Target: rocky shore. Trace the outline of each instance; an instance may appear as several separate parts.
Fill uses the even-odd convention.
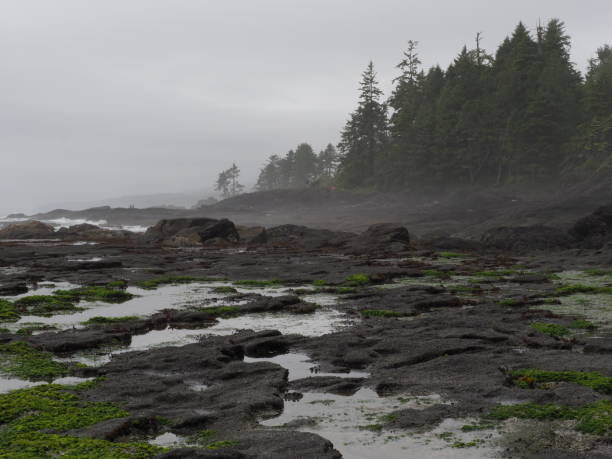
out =
[[[244,227],[226,219],[198,217],[162,219],[142,235],[82,225],[58,231],[41,223],[26,222],[0,229],[0,457],[86,456],[97,450],[98,457],[221,458],[457,457],[612,458],[612,331],[612,206],[587,211],[565,227],[540,225],[495,227],[483,232],[482,238],[469,240],[442,234],[416,238],[402,224],[373,224],[364,231],[335,231],[295,225]]]

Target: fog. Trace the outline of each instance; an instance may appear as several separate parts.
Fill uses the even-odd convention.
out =
[[[419,54],[425,67],[438,63],[446,67],[464,44],[472,45],[476,32],[483,32],[483,46],[492,52],[521,19],[533,30],[538,21],[556,17],[563,19],[573,40],[572,57],[581,70],[599,45],[612,40],[609,31],[612,4],[603,0],[580,1],[522,0],[502,4],[483,0],[460,2],[451,1],[261,0],[256,1],[158,0],[1,0],[0,29],[0,156],[1,160],[0,213],[39,210],[62,204],[92,202],[129,194],[170,193],[201,190],[203,197],[211,188],[218,172],[236,162],[243,171],[242,182],[251,187],[260,166],[270,154],[281,154],[304,140],[321,150],[328,142],[336,143],[346,118],[355,105],[359,76],[369,60],[373,59],[383,87],[388,91],[407,40],[419,40]]]

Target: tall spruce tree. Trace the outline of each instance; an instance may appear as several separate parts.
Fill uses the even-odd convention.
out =
[[[388,141],[387,106],[380,100],[383,94],[378,85],[373,63],[370,62],[362,77],[358,107],[351,115],[341,135],[341,141],[338,148],[342,156],[339,168],[338,180],[342,185],[353,188],[373,185],[377,167],[386,151]]]
[[[388,102],[393,111],[389,124],[389,130],[392,141],[389,146],[389,153],[382,167],[378,168],[377,181],[381,188],[403,188],[410,182],[411,170],[416,147],[416,128],[415,121],[423,100],[423,93],[424,75],[420,67],[421,63],[417,50],[418,42],[410,40],[402,60],[396,67],[402,73],[394,80],[395,86]]]

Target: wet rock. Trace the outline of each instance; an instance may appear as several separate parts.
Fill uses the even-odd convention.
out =
[[[340,395],[353,395],[360,389],[365,381],[365,378],[347,378],[332,376],[313,376],[292,381],[290,384],[290,389],[306,392],[315,392],[328,393]]]
[[[354,236],[352,233],[338,232],[322,229],[309,228],[304,226],[292,225],[288,224],[267,229],[260,237],[255,238],[252,242],[257,243],[265,243],[273,246],[294,248],[300,248],[310,250],[325,248],[336,248],[347,242],[350,238]]]
[[[14,223],[0,229],[0,239],[44,239],[53,238],[56,236],[53,226],[36,220]]]
[[[242,453],[231,448],[224,448],[221,450],[210,450],[199,448],[181,448],[179,449],[175,449],[167,453],[156,456],[156,459],[247,459],[247,457]]]
[[[162,220],[152,227],[147,230],[142,239],[147,242],[172,246],[179,246],[200,245],[215,240],[221,240],[225,242],[232,243],[238,242],[240,237],[236,228],[232,222],[226,219],[219,220],[207,218],[179,218],[181,219]]]
[[[255,431],[245,432],[235,437],[238,442],[237,449],[250,457],[258,457],[269,459],[286,459],[294,457],[298,457],[301,459],[339,459],[342,457],[340,453],[334,449],[332,443],[316,434],[299,432],[288,430],[259,430]]]
[[[403,429],[429,429],[434,427],[446,419],[452,417],[456,410],[451,405],[435,405],[421,409],[405,409],[393,412],[391,416],[393,420],[389,423],[388,427]]]
[[[60,228],[56,233],[57,236],[65,240],[103,241],[108,241],[129,240],[135,236],[135,233],[125,230],[114,230],[106,229],[90,224],[84,224],[74,225],[67,228]]]
[[[598,208],[594,213],[583,218],[577,221],[570,232],[580,243],[583,247],[597,248],[601,247],[609,241],[612,241],[612,204]]]
[[[435,250],[455,250],[465,252],[477,251],[482,249],[482,244],[477,241],[448,236],[437,236],[439,237],[422,238],[419,245]]]
[[[236,228],[240,237],[240,241],[249,244],[265,244],[267,241],[267,233],[265,228],[261,226],[252,227],[242,226],[236,226]]]
[[[34,346],[40,349],[56,353],[67,353],[74,352],[79,350],[95,348],[103,345],[130,344],[132,333],[124,330],[115,330],[95,328],[91,329],[69,330],[60,332],[47,332],[31,336],[27,340]]]
[[[569,247],[572,242],[572,238],[566,233],[556,228],[540,225],[533,226],[513,227],[500,227],[491,229],[487,231],[482,235],[481,242],[488,248],[515,251],[538,250],[555,250]]]
[[[388,223],[379,223],[371,226],[363,233],[352,239],[348,244],[348,252],[352,253],[385,252],[399,252],[404,251],[410,248],[410,236],[408,230],[404,227],[398,224]]]
[[[0,296],[19,295],[17,294],[27,293],[29,289],[28,288],[26,283],[21,281],[14,281],[12,282],[5,282],[0,285]]]

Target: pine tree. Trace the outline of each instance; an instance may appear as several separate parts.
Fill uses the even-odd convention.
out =
[[[234,162],[231,167],[226,170],[219,173],[218,178],[216,184],[216,190],[221,192],[223,198],[227,198],[235,196],[241,193],[244,188],[244,186],[238,182],[240,171]]]
[[[317,157],[317,174],[318,178],[322,179],[327,180],[331,179],[334,175],[337,167],[338,155],[335,147],[331,143],[326,146],[326,148],[319,153]]]
[[[292,179],[291,181],[293,186],[302,187],[310,184],[315,177],[316,173],[316,156],[311,146],[306,143],[301,143],[296,149],[293,164]]]
[[[383,94],[378,85],[373,64],[371,61],[362,76],[358,108],[351,115],[342,133],[338,148],[342,156],[339,171],[338,178],[341,184],[350,188],[368,186],[372,185],[376,174],[376,168],[385,152],[388,140],[387,113],[386,105],[380,100]]]
[[[417,49],[418,42],[410,40],[402,60],[396,67],[402,72],[394,81],[396,85],[389,99],[389,105],[393,110],[389,125],[389,129],[392,140],[388,157],[385,161],[384,167],[379,167],[377,182],[383,188],[398,188],[403,187],[409,182],[412,168],[412,159],[415,153],[416,142],[415,121],[423,100],[423,94],[424,74],[420,68],[421,62],[418,56]]]

